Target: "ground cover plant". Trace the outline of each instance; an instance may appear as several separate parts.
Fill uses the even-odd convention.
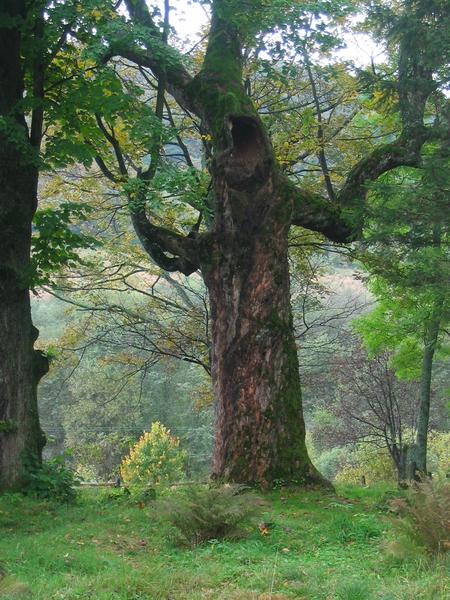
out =
[[[395,524],[398,530],[410,540],[424,548],[430,553],[435,554],[444,553],[450,551],[450,485],[434,484],[430,481],[424,481],[408,491],[404,498],[400,498],[392,501],[392,508],[397,510],[402,519]]]
[[[8,586],[0,584],[0,598],[65,599],[127,600],[264,599],[300,598],[306,600],[444,600],[450,592],[447,556],[431,557],[417,548],[411,553],[392,553],[391,546],[397,534],[389,508],[390,500],[399,493],[388,486],[366,487],[338,488],[338,493],[280,489],[264,495],[265,504],[259,517],[266,527],[255,521],[247,523],[244,537],[236,541],[212,539],[185,550],[174,545],[170,523],[158,514],[159,501],[147,503],[138,502],[120,491],[83,489],[76,504],[57,504],[20,495],[5,495],[0,500],[0,559],[3,581],[8,577]],[[183,493],[178,489],[165,492],[173,503]]]

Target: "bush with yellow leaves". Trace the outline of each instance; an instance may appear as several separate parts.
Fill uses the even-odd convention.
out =
[[[341,456],[341,465],[335,476],[335,482],[345,484],[360,484],[363,478],[368,485],[380,482],[397,482],[397,474],[395,466],[386,448],[375,447],[364,440],[358,444],[348,448],[347,453]],[[445,482],[449,474],[450,454],[450,432],[441,432],[430,429],[428,437],[428,452],[427,459],[428,469],[432,472],[433,480]],[[414,431],[406,430],[403,436],[408,440],[413,440],[415,436]],[[320,456],[318,461],[320,465]]]
[[[158,422],[153,422],[150,431],[144,433],[134,446],[130,448],[129,454],[123,460],[120,466],[120,474],[124,483],[128,485],[147,485],[167,484],[180,481],[185,475],[185,466],[187,455],[186,451],[181,449],[179,440],[170,434],[170,431]]]
[[[363,479],[367,484],[371,484],[383,481],[395,481],[396,477],[395,467],[386,449],[374,447],[362,442],[352,449],[348,454],[346,463],[341,466],[335,477],[336,483],[349,484],[360,484]]]

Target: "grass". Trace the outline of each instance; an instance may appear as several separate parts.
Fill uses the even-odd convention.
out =
[[[170,543],[170,528],[156,513],[155,505],[144,505],[125,498],[108,498],[108,492],[83,490],[77,504],[66,506],[32,500],[18,495],[0,496],[0,567],[9,575],[0,584],[0,598],[31,598],[37,600],[190,600],[211,599],[234,600],[278,600],[286,598],[309,600],[442,600],[449,597],[448,558],[432,559],[418,553],[392,554],[387,550],[394,535],[389,519],[379,508],[385,488],[342,488],[338,495],[308,491],[274,491],[268,495],[263,520],[272,523],[268,535],[263,535],[256,523],[250,527],[246,538],[235,542],[214,540],[190,550],[177,549]]]

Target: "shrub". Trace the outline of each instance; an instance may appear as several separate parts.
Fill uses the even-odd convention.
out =
[[[427,458],[428,468],[433,474],[433,479],[437,479],[444,482],[450,472],[450,432],[441,432],[430,430],[428,437],[428,454]]]
[[[158,422],[154,422],[149,433],[145,432],[123,460],[120,467],[120,474],[124,484],[137,485],[150,485],[174,482],[182,479],[185,474],[186,452],[180,448],[178,439],[170,435],[170,431]]]
[[[346,484],[360,484],[364,477],[367,484],[371,484],[383,481],[396,481],[397,476],[394,464],[386,449],[384,448],[379,448],[367,443],[363,442],[356,445],[348,455],[346,463],[338,471],[335,478],[335,482]]]
[[[337,473],[341,470],[348,460],[349,451],[347,447],[337,447],[323,452],[313,461],[316,467],[323,476],[330,480],[334,479]]]
[[[24,475],[25,483],[24,491],[39,498],[55,500],[61,502],[71,502],[75,500],[76,496],[76,488],[80,483],[79,479],[75,476],[74,472],[66,467],[65,460],[65,455],[61,455],[40,464],[30,460],[26,466]]]
[[[438,485],[431,482],[424,482],[417,485],[415,489],[409,490],[405,498],[395,499],[391,504],[393,509],[398,513],[399,517],[393,521],[394,527],[399,533],[407,536],[415,543],[423,547],[431,554],[443,553],[450,550],[450,484]]]
[[[117,433],[108,433],[110,434],[99,433],[95,442],[75,442],[72,446],[74,462],[76,466],[76,470],[84,479],[91,480],[108,480],[117,475],[118,469],[122,460],[127,453],[131,444],[136,440],[129,437],[125,437]]]
[[[356,580],[352,580],[348,581],[344,581],[339,584],[336,589],[336,596],[335,596],[337,600],[368,600],[371,596],[368,586],[367,582]]]
[[[263,505],[262,499],[252,493],[246,492],[246,486],[238,485],[227,485],[220,487],[210,487],[190,486],[174,498],[158,503],[159,512],[168,519],[175,531],[175,541],[177,545],[192,547],[210,540],[235,539],[241,538],[245,532],[245,528],[260,511]]]
[[[393,461],[386,447],[377,447],[365,441],[356,445],[333,449],[318,456],[315,462],[321,472],[325,474],[333,469],[333,463],[330,467],[328,462],[334,462],[338,468],[334,478],[336,482],[346,484],[359,484],[364,476],[366,483],[371,484],[381,482],[397,482],[397,472]],[[433,474],[433,479],[445,480],[448,474],[448,467],[450,459],[450,434],[431,430],[428,436],[428,468]],[[415,433],[410,429],[406,429],[403,433],[406,440],[414,441]]]

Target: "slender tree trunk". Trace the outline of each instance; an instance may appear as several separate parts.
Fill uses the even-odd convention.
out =
[[[436,303],[429,323],[426,330],[425,337],[425,344],[423,353],[420,382],[419,399],[416,440],[413,456],[415,464],[413,468],[425,477],[427,474],[427,446],[430,408],[432,375],[433,361],[439,332],[443,302],[440,298]]]
[[[9,489],[20,487],[24,459],[29,456],[40,462],[44,438],[39,425],[37,406],[37,383],[48,367],[46,357],[32,348],[39,332],[32,325],[28,284],[30,273],[31,222],[36,208],[38,172],[36,154],[29,141],[27,127],[23,115],[18,112],[18,104],[23,94],[23,73],[20,55],[21,36],[20,27],[0,29],[0,370],[0,489]],[[0,5],[6,14],[17,19],[25,14],[23,1],[6,0]]]

